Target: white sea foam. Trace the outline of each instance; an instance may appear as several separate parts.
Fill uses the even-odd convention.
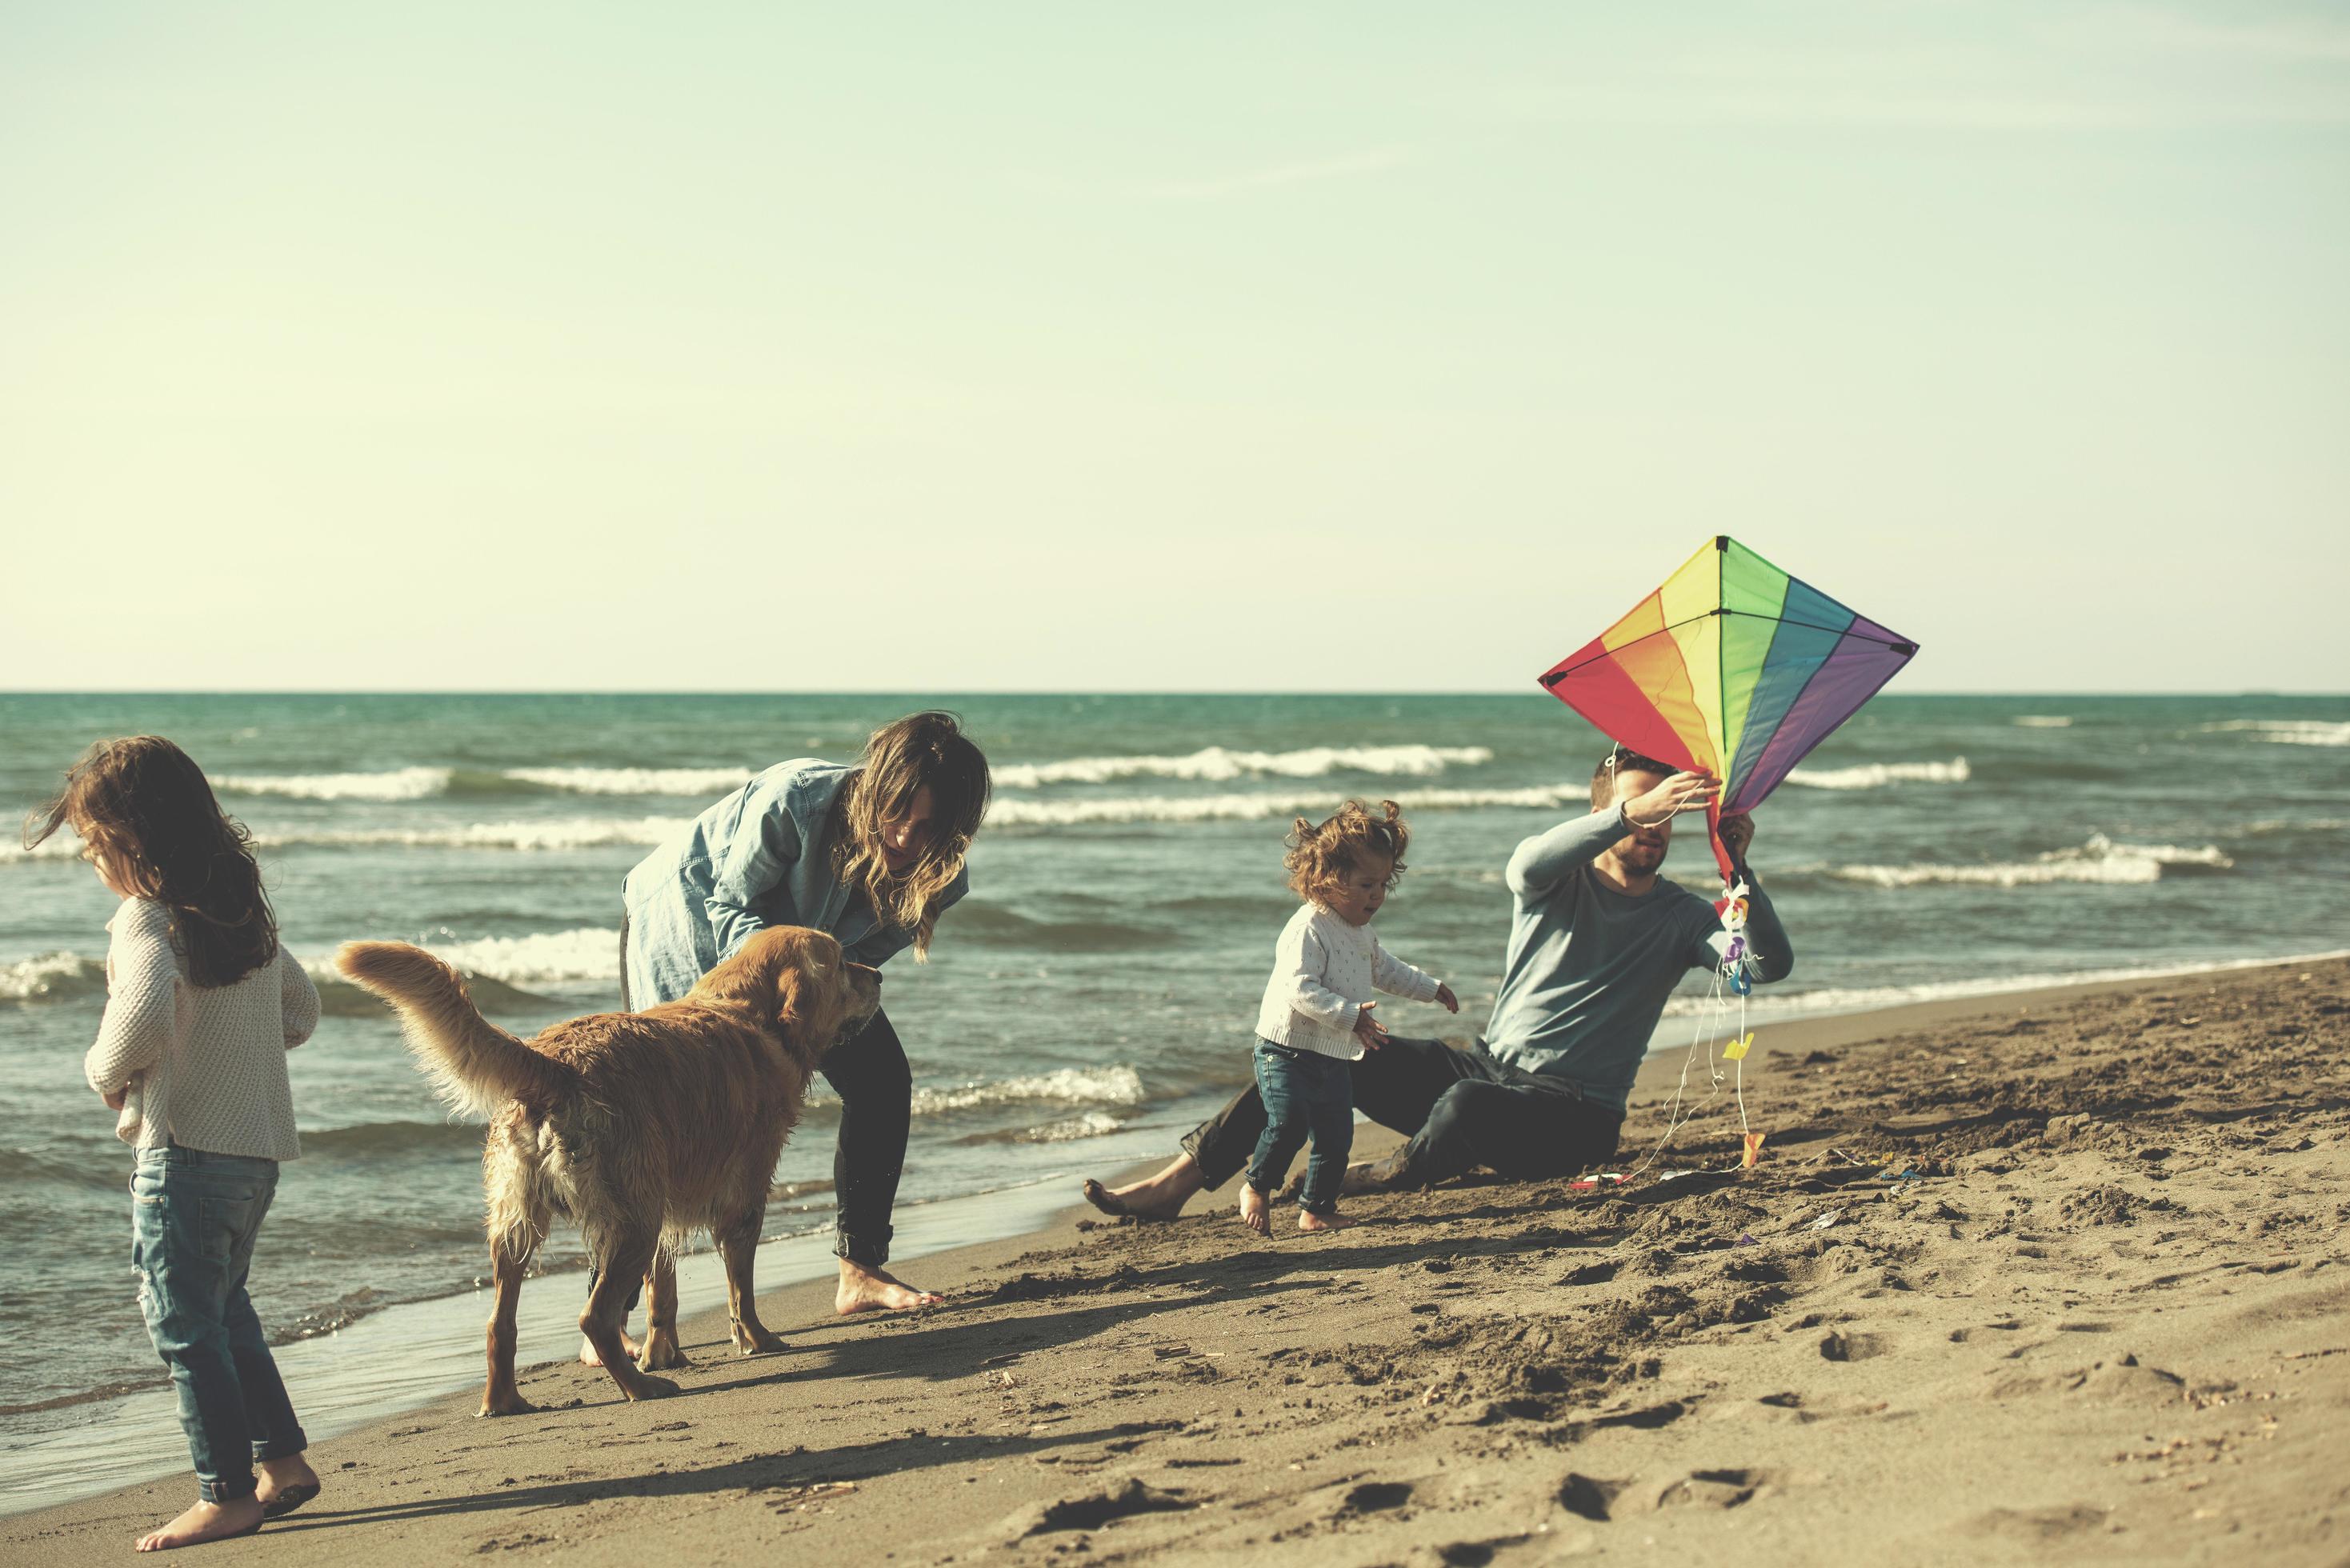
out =
[[[1051,763],[1002,764],[993,770],[993,783],[1004,788],[1036,788],[1057,784],[1099,784],[1140,777],[1222,783],[1247,776],[1319,777],[1339,771],[1393,776],[1432,776],[1453,765],[1478,765],[1491,761],[1493,753],[1485,747],[1442,747],[1409,743],[1383,746],[1314,747],[1276,753],[1210,746],[1188,754],[1078,757]]]
[[[1058,1120],[1027,1129],[1019,1135],[1014,1141],[1029,1143],[1045,1143],[1080,1140],[1103,1136],[1118,1131],[1122,1124],[1117,1116],[1101,1111],[1088,1111],[1078,1116]]]
[[[47,1001],[90,993],[104,988],[105,968],[102,961],[62,950],[0,965],[0,1002]]]
[[[1862,764],[1835,769],[1817,770],[1797,768],[1787,774],[1784,782],[1794,786],[1842,791],[1873,789],[1903,783],[1962,784],[1970,779],[1970,768],[1964,756],[1947,761]]]
[[[462,971],[523,987],[537,984],[615,980],[619,973],[618,931],[590,927],[558,932],[536,933],[517,938],[490,938],[430,944],[430,950]]]
[[[2143,885],[2159,881],[2168,867],[2230,869],[2235,862],[2217,846],[2183,847],[2176,846],[2120,844],[2095,834],[2082,846],[2053,851],[2028,862],[1974,864],[1858,865],[1829,867],[1826,874],[1838,879],[1892,888],[1935,885],[1990,886],[2006,888],[2057,884]]]
[[[743,786],[754,775],[750,769],[738,767],[667,768],[610,768],[579,767],[526,767],[504,770],[502,778],[564,792],[586,794],[692,796],[717,795]]]
[[[346,773],[317,774],[221,774],[212,780],[216,790],[224,794],[278,796],[305,799],[395,802],[415,800],[445,794],[455,772],[452,768],[418,766],[380,773]]]
[[[2350,746],[2350,722],[2296,720],[2244,720],[2210,723],[2201,727],[2205,732],[2249,732],[2261,741],[2280,743],[2333,747]]]
[[[1045,1074],[971,1083],[952,1088],[919,1087],[913,1094],[915,1114],[927,1115],[985,1106],[1033,1103],[1080,1106],[1133,1106],[1142,1104],[1146,1094],[1139,1075],[1130,1065],[1118,1064],[1104,1067],[1060,1069]]]
[[[2043,729],[2059,729],[2071,727],[2074,722],[2073,717],[2063,715],[2022,715],[2014,718],[2012,722],[2015,727]]]
[[[265,849],[289,847],[399,847],[557,851],[619,846],[652,846],[677,836],[691,825],[689,819],[660,817],[627,818],[572,818],[479,824],[444,827],[300,830],[255,836],[255,844]]]
[[[991,804],[988,820],[992,826],[1036,826],[1105,824],[1263,820],[1334,808],[1344,796],[1327,790],[1305,792],[1270,792],[1191,796],[1136,796],[1071,800],[998,799]],[[1552,809],[1569,805],[1588,806],[1588,785],[1577,784],[1510,789],[1425,789],[1390,792],[1405,810],[1436,810],[1488,807]]]
[[[1928,1002],[2023,993],[2040,990],[2110,981],[2189,976],[2295,963],[2311,963],[2350,958],[2350,949],[2280,956],[2165,965],[2108,968],[2020,977],[2012,973],[1908,985],[1872,987],[1831,987],[1793,992],[1778,986],[1759,987],[1746,1003],[1752,1013],[1782,1018],[1868,1011]],[[1674,997],[1664,1009],[1667,1016],[1687,1018],[1713,1011],[1717,1004],[1709,994],[1686,994]],[[1668,1050],[1677,1043],[1670,1034],[1662,1036],[1652,1049]],[[1685,1046],[1689,1038],[1685,1028],[1677,1042]]]

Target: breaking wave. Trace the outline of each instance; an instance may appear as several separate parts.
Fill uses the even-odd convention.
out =
[[[2262,741],[2280,743],[2333,747],[2350,746],[2350,722],[2297,720],[2243,720],[2210,723],[2201,726],[2204,732],[2247,732]]]
[[[1142,1105],[1146,1094],[1138,1072],[1131,1066],[1121,1064],[1104,1067],[1060,1069],[1044,1074],[972,1083],[951,1088],[916,1087],[912,1105],[916,1115],[931,1115],[988,1106],[1026,1104],[1128,1106]]]
[[[551,794],[691,797],[713,796],[740,787],[754,776],[750,769],[739,767],[526,767],[495,770],[418,766],[377,773],[268,774],[223,774],[213,780],[216,790],[227,794],[316,800],[392,803],[443,796]]]
[[[1985,886],[2005,888],[2057,884],[2143,885],[2157,882],[2170,870],[2224,871],[2232,868],[2235,862],[2217,846],[2141,846],[2117,843],[2097,834],[2081,846],[2053,851],[2030,861],[1970,865],[1846,866],[1826,868],[1825,875],[1837,879],[1889,888],[1935,885]]]
[[[2074,722],[2072,717],[2064,715],[2020,715],[2011,721],[2015,727],[2040,729],[2059,729],[2071,727]]]
[[[993,826],[1038,826],[1109,824],[1263,820],[1335,807],[1344,796],[1326,790],[1182,796],[1133,796],[1076,800],[999,799],[992,803],[987,822]],[[1425,789],[1391,792],[1392,797],[1408,811],[1498,807],[1548,809],[1572,805],[1587,809],[1588,787],[1583,784],[1510,789]]]
[[[1051,763],[1003,764],[993,769],[993,781],[1000,787],[1035,788],[1056,784],[1101,784],[1139,777],[1222,783],[1247,776],[1321,777],[1338,771],[1399,776],[1432,776],[1453,765],[1478,765],[1491,761],[1493,753],[1485,747],[1442,747],[1409,743],[1383,746],[1305,748],[1278,753],[1210,746],[1181,756],[1158,755],[1079,757]]]
[[[1784,782],[1794,786],[1843,791],[1869,789],[1907,783],[1962,784],[1970,780],[1970,767],[1963,756],[1945,762],[1932,762],[1863,764],[1828,770],[1795,769],[1788,774]]]

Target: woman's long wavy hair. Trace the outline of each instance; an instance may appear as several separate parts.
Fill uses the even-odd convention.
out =
[[[836,801],[830,835],[835,874],[845,885],[864,889],[879,919],[910,935],[917,961],[924,961],[941,911],[939,899],[962,870],[971,845],[985,816],[991,793],[991,774],[985,758],[951,713],[931,711],[909,715],[879,729],[868,739],[858,772]],[[916,864],[901,876],[890,873],[882,848],[882,826],[902,816],[925,786],[932,793],[930,833]]]
[[[26,816],[22,841],[29,850],[68,826],[83,840],[85,857],[102,856],[117,888],[164,905],[188,964],[189,980],[202,988],[226,986],[276,958],[278,949],[276,924],[245,827],[222,812],[204,773],[180,747],[160,736],[139,736],[96,742],[68,772],[58,794]]]

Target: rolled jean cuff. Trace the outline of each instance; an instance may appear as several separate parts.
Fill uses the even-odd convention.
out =
[[[880,1227],[878,1240],[869,1233],[855,1233],[844,1227],[837,1226],[834,1255],[869,1269],[878,1269],[887,1262],[893,1227]]]
[[[199,1479],[199,1492],[203,1501],[216,1504],[234,1502],[254,1496],[257,1491],[257,1477],[248,1469],[240,1476],[208,1480]]]
[[[294,1457],[306,1451],[307,1445],[306,1434],[297,1427],[288,1435],[274,1437],[266,1440],[254,1442],[251,1446],[251,1457],[255,1464]]]

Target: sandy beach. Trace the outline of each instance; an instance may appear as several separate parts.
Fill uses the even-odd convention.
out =
[[[1769,1157],[1737,1175],[1735,1108],[1716,1099],[1640,1181],[1617,1190],[1473,1179],[1430,1193],[1354,1200],[1361,1226],[1329,1238],[1247,1235],[1225,1189],[1173,1224],[1107,1223],[1073,1209],[1045,1234],[924,1258],[916,1279],[954,1297],[946,1309],[889,1322],[833,1320],[827,1284],[787,1286],[761,1303],[791,1349],[749,1361],[726,1355],[717,1303],[689,1299],[682,1397],[629,1407],[600,1374],[557,1363],[525,1374],[537,1416],[479,1421],[470,1390],[313,1449],[330,1490],[308,1509],[217,1554],[241,1562],[406,1563],[513,1552],[588,1563],[733,1562],[778,1548],[820,1560],[1185,1561],[1241,1554],[1296,1563],[1476,1564],[1581,1555],[1767,1563],[2342,1562],[2350,1551],[2350,1495],[2337,1441],[2349,1426],[2350,961],[2333,961],[1932,1004],[1765,1028],[1748,1064],[1747,1097]],[[0,1521],[0,1559],[49,1564],[114,1559],[192,1490],[178,1478]],[[1657,1136],[1680,1060],[1652,1058],[1625,1140],[1627,1168]],[[562,1280],[526,1292],[525,1316],[573,1310]],[[1721,1172],[1658,1183],[1659,1168]]]

